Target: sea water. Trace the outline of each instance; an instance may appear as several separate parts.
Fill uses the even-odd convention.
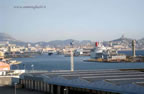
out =
[[[14,65],[10,67],[13,69],[20,69],[33,70],[31,69],[38,70],[70,70],[70,57],[66,57],[62,55],[52,55],[50,56],[46,54],[42,54],[44,55],[39,55],[34,57],[28,58],[15,58],[16,60],[21,61],[22,61],[22,63],[18,65]],[[96,62],[85,62],[82,60],[86,60],[90,58],[90,56],[77,56],[79,57],[74,57],[74,69],[77,70],[88,70],[105,69],[119,69],[136,68],[144,68],[144,62],[142,63],[143,62],[131,63],[123,63],[125,62],[119,63],[112,63]],[[136,51],[137,55],[144,55],[144,51]],[[131,55],[131,52],[129,51],[123,51],[125,52],[121,52],[119,53],[124,53],[128,55]]]

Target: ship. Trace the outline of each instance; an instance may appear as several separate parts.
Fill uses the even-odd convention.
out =
[[[94,61],[103,61],[101,62],[106,61],[110,62],[113,61],[126,61],[126,55],[122,54],[119,54],[117,50],[115,49],[110,48],[112,47],[106,47],[101,43],[97,42],[96,41],[95,46],[91,51],[90,56],[91,57],[90,62],[91,60]]]
[[[57,55],[57,52],[53,50],[49,50],[48,52],[48,56],[55,55]]]
[[[11,60],[8,62],[8,64],[13,65],[21,64],[21,61]]]
[[[10,65],[15,65],[23,63],[21,61],[13,60],[10,58],[5,59],[5,58],[1,60],[0,61],[1,61],[6,63]]]

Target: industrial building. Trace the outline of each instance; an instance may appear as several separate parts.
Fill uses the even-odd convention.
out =
[[[23,88],[27,88],[27,89],[39,91],[43,92],[47,92],[49,94],[144,94],[144,73],[139,71],[124,71],[111,69],[107,70],[78,70],[71,72],[73,71],[57,71],[43,72],[39,72],[25,73],[20,76],[19,84],[23,86]]]

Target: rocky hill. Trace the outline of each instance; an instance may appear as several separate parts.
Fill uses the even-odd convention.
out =
[[[55,47],[60,47],[69,46],[72,41],[73,41],[74,45],[77,46],[91,45],[93,43],[91,41],[87,40],[80,41],[71,39],[66,39],[68,40],[57,40],[46,42],[38,42],[34,44],[38,44],[42,46],[47,46],[47,45]]]
[[[5,33],[0,33],[0,41],[15,41],[15,39],[9,35]]]
[[[137,40],[137,45],[139,49],[144,48],[144,38],[141,38],[143,39]]]
[[[43,42],[38,42],[34,43],[28,42],[32,45],[36,45],[37,44],[41,46],[47,46],[58,47],[62,47],[70,45],[70,41],[71,42],[73,41],[75,46],[79,46],[92,45],[95,43],[89,40],[84,40],[80,41],[71,39],[66,39],[68,40],[56,40],[47,42],[41,41]],[[122,46],[127,48],[131,48],[131,43],[133,39],[134,41],[134,39],[123,37],[125,36],[123,36],[119,38],[111,41],[106,41],[102,43],[106,46],[109,46],[110,44],[115,45],[122,45]],[[14,44],[19,45],[23,45],[23,46],[27,44],[27,42],[25,42],[17,40],[8,34],[4,33],[0,33],[0,42],[3,42],[10,41],[8,42]],[[144,49],[144,38],[143,38],[139,40],[136,40],[136,48],[139,49]]]
[[[85,40],[81,41],[70,39],[66,39],[68,40],[56,40],[47,42],[41,41],[43,42],[37,42],[35,43],[29,42],[29,44],[34,45],[39,44],[37,45],[44,46],[49,46],[47,45],[54,47],[62,47],[70,45],[70,41],[71,43],[73,40],[74,44],[74,45],[78,46],[89,45],[87,44],[91,45],[92,42],[88,40]],[[27,44],[27,42],[25,42],[17,40],[8,34],[4,33],[0,33],[0,41],[1,43],[6,42],[8,41],[9,43],[19,45],[23,45],[23,46]]]
[[[133,41],[134,39],[124,37],[124,36],[121,37],[115,40],[110,41],[110,43],[111,41],[114,46],[115,44],[125,46],[131,48],[132,39]]]
[[[129,38],[122,36],[120,38],[110,41],[105,41],[104,44],[106,46],[108,46],[112,44],[113,46],[116,45],[120,45],[124,47],[125,49],[133,47],[132,46],[132,40],[136,40],[136,48],[139,49],[144,49],[144,38],[143,38],[139,40]]]
[[[0,43],[4,43],[8,42],[12,44],[23,45],[27,44],[26,43],[22,41],[17,40],[8,34],[4,33],[0,33]]]

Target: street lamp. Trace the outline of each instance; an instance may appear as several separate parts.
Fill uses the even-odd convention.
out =
[[[64,94],[67,94],[67,90],[68,89],[64,88]]]
[[[14,83],[14,85],[15,89],[14,94],[16,94],[16,89],[17,83]]]
[[[70,51],[71,53],[71,72],[75,71],[74,70],[74,62],[73,49],[73,41],[70,43],[71,47]]]
[[[32,63],[31,67],[32,69],[32,73],[34,70],[34,65]]]

